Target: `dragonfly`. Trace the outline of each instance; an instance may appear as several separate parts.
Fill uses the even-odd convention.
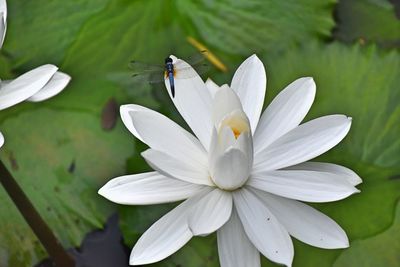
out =
[[[171,93],[172,97],[175,97],[175,79],[185,79],[192,78],[207,71],[209,66],[204,62],[205,56],[206,51],[202,51],[194,55],[186,60],[185,60],[189,65],[189,66],[183,61],[179,60],[174,63],[172,58],[170,57],[165,58],[164,64],[150,64],[134,60],[130,62],[130,67],[133,71],[132,77],[134,78],[136,82],[148,82],[151,84],[162,82],[166,80],[169,81]]]

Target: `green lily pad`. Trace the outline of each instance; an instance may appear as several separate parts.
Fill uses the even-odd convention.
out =
[[[385,231],[375,236],[353,242],[352,247],[345,251],[340,256],[335,262],[333,266],[335,267],[358,266],[364,266],[368,267],[379,266],[397,266],[400,261],[400,241],[399,237],[400,229],[400,203],[398,203],[395,211],[396,215],[393,225]],[[364,255],[370,255],[367,257]]]
[[[101,123],[97,116],[80,112],[56,110],[41,108],[30,112],[22,112],[3,121],[1,129],[6,139],[6,144],[1,150],[0,156],[31,201],[65,247],[79,246],[85,234],[95,228],[101,228],[105,220],[111,211],[107,201],[97,195],[97,189],[103,185],[110,177],[124,173],[125,167],[125,160],[133,151],[133,144],[128,137],[128,133],[123,128],[120,122],[114,130],[106,132],[101,129]],[[0,197],[1,206],[0,221],[2,227],[0,231],[0,244],[1,266],[31,266],[45,257],[45,252],[30,230],[5,192],[1,188]]]
[[[114,69],[114,71],[125,70],[129,59],[143,60],[149,62],[162,62],[163,58],[170,53],[178,53],[181,57],[189,55],[194,51],[186,40],[187,36],[199,37],[200,41],[225,53],[238,53],[247,55],[251,51],[267,51],[288,47],[300,42],[329,35],[334,23],[332,18],[333,2],[324,3],[314,0],[309,0],[301,4],[296,1],[284,2],[275,1],[271,3],[259,0],[241,3],[237,1],[162,1],[158,0],[142,1],[134,1],[118,0],[112,2],[106,9],[100,12],[85,24],[66,58],[65,67],[71,67],[72,74],[82,71],[89,71],[95,75],[100,75],[105,71]],[[309,14],[301,17],[297,14]]]
[[[373,42],[379,43],[382,47],[391,48],[400,48],[400,18],[396,17],[394,5],[387,0],[351,0],[349,1],[339,1],[337,8],[337,17],[338,23],[337,28],[334,33],[334,37],[345,42],[351,42],[358,41],[362,44]]]
[[[11,54],[13,61],[17,66],[25,69],[29,69],[42,64],[50,62],[54,64],[60,64],[69,48],[74,41],[81,28],[89,18],[100,11],[105,8],[109,0],[86,0],[64,1],[60,0],[52,1],[40,0],[34,1],[14,0],[12,1],[7,1],[8,7],[8,24],[7,35],[5,41],[4,50]]]
[[[237,1],[233,0],[215,1],[204,0],[200,1],[190,0],[180,0],[175,2],[176,9],[183,18],[182,23],[192,35],[198,35],[202,41],[226,53],[245,55],[256,52],[284,50],[300,42],[318,39],[315,37],[328,37],[334,25],[332,14],[335,1],[319,1],[315,0],[297,1],[264,1],[260,0],[250,1]]]
[[[125,72],[127,81],[131,79],[129,72],[128,63],[134,59],[156,64],[158,63],[163,64],[165,56],[173,52],[174,48],[179,49],[186,46],[186,50],[191,47],[185,42],[185,36],[176,21],[173,21],[174,16],[171,9],[169,1],[149,0],[151,1],[130,1],[118,0],[112,2],[101,12],[92,17],[82,28],[75,42],[69,50],[63,65],[66,70],[70,69],[70,73],[74,76],[78,76],[82,73],[104,79],[114,80],[115,76]],[[137,84],[136,87],[143,87],[143,84]]]

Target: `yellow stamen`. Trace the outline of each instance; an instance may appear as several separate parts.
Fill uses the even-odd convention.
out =
[[[222,129],[222,127],[228,126],[232,131],[234,135],[235,139],[238,139],[240,135],[244,132],[249,132],[250,130],[249,124],[246,116],[240,112],[234,112],[233,114],[229,115],[222,120],[220,124],[219,128]]]
[[[219,60],[217,56],[210,52],[205,45],[202,44],[192,37],[188,35],[187,40],[187,41],[197,49],[202,52],[203,51],[207,51],[204,56],[205,56],[207,60],[217,68],[223,72],[227,72],[228,70],[228,68],[223,64],[221,60]]]
[[[238,140],[238,136],[239,137],[241,133],[238,129],[232,128],[231,128],[234,134],[236,140],[237,138]]]

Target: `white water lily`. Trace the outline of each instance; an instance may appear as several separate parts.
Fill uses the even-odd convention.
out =
[[[260,118],[266,89],[266,74],[262,63],[254,54],[238,68],[230,85],[218,86],[209,79],[205,84],[197,74],[192,79],[180,79],[176,72],[176,96],[172,99],[176,107],[197,137],[188,132],[162,114],[138,105],[121,105],[121,116],[125,125],[132,134],[151,148],[141,154],[155,171],[146,173],[122,176],[111,180],[99,190],[99,194],[114,202],[122,204],[141,205],[172,202],[187,199],[151,226],[141,237],[133,248],[130,258],[130,265],[147,264],[163,260],[186,244],[194,236],[203,236],[217,231],[220,264],[224,267],[260,267],[260,253],[272,261],[288,266],[292,265],[294,251],[290,235],[303,242],[317,247],[330,249],[347,247],[349,243],[346,235],[340,226],[327,216],[299,201],[326,202],[343,199],[359,191],[354,187],[362,181],[354,172],[345,167],[329,163],[307,162],[332,148],[344,138],[350,129],[351,119],[343,115],[331,115],[315,119],[300,125],[311,106],[315,95],[315,84],[312,78],[301,78],[288,85],[271,103]],[[168,80],[165,85],[170,92]],[[181,60],[173,57],[174,62]]]
[[[69,75],[58,71],[58,67],[50,64],[46,64],[27,72],[13,80],[0,80],[0,110],[8,108],[24,101],[37,102],[43,101],[54,96],[62,91],[67,85],[71,79]],[[7,8],[5,0],[0,0],[0,49],[4,40],[6,29]],[[1,136],[0,148],[4,142],[3,136]]]
[[[4,143],[4,137],[0,131],[0,146],[1,148]]]
[[[7,10],[6,1],[4,0],[0,0],[0,48],[2,47],[5,36],[6,30],[7,24],[6,26],[7,20]]]
[[[43,101],[56,95],[64,89],[71,79],[69,75],[58,71],[58,67],[50,64],[46,64],[27,72],[13,80],[0,81],[0,110],[2,110],[15,105],[24,101],[35,102]]]

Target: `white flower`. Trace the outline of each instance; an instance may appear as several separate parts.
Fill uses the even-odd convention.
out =
[[[1,148],[4,143],[4,137],[0,131],[0,146]]]
[[[155,171],[147,173],[123,176],[113,179],[99,190],[99,194],[116,203],[138,205],[172,202],[187,199],[149,228],[142,236],[133,249],[130,258],[130,265],[146,264],[162,260],[178,250],[194,236],[202,236],[217,231],[220,262],[222,267],[260,267],[259,252],[274,262],[291,266],[294,254],[291,236],[313,246],[330,249],[348,247],[348,240],[344,231],[331,219],[299,201],[326,202],[340,200],[358,191],[354,186],[362,181],[353,171],[341,166],[329,163],[305,162],[329,150],[341,141],[350,129],[351,119],[343,115],[325,116],[299,125],[312,105],[315,94],[315,84],[312,78],[301,78],[288,85],[271,103],[260,118],[265,95],[266,77],[263,63],[254,54],[244,62],[235,73],[231,85],[218,86],[209,79],[205,84],[198,75],[191,79],[176,79],[176,97],[171,99],[198,139],[163,115],[139,105],[125,105],[121,107],[122,120],[131,133],[151,148],[141,154]]]
[[[58,67],[50,64],[46,64],[29,71],[15,79],[10,81],[0,81],[0,111],[24,101],[37,102],[45,100],[54,96],[64,89],[71,79],[69,75],[58,71]],[[5,0],[0,0],[0,48],[2,46],[6,30],[6,25],[7,9]],[[0,141],[0,148],[4,142],[3,136],[1,134]]]
[[[6,1],[4,0],[0,0],[0,48],[2,47],[5,36],[6,31],[7,15],[7,10]]]
[[[55,66],[50,64],[46,64],[27,72],[13,80],[9,81],[0,81],[0,110],[2,110],[15,105],[23,101],[38,102],[45,100],[52,97],[62,91],[70,81],[70,76],[64,73],[57,71],[59,69]]]

